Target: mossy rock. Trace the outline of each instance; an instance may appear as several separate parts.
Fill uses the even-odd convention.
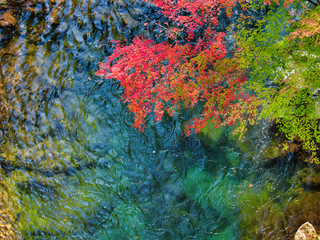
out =
[[[240,165],[241,159],[241,154],[232,148],[227,147],[225,151],[225,154],[227,159],[231,164],[234,167],[236,167]]]
[[[266,159],[273,159],[277,158],[284,157],[284,152],[277,142],[271,141],[263,151],[263,153],[262,157]]]
[[[281,157],[285,156],[283,152],[277,141],[273,141],[271,136],[268,137],[266,131],[271,128],[267,123],[261,122],[247,128],[243,133],[243,134],[240,138],[240,134],[233,134],[240,125],[236,125],[228,128],[228,140],[232,143],[234,147],[240,150],[242,154],[246,155],[248,158],[255,159],[255,156],[259,155],[259,161],[262,157],[264,160],[268,159],[272,159]],[[263,144],[257,145],[257,143],[261,142],[261,137],[264,136]]]
[[[275,202],[273,200],[272,194],[270,194],[270,186],[267,186],[267,188],[258,192],[256,192],[249,187],[242,190],[243,192],[239,194],[238,201],[240,208],[240,222],[239,226],[241,230],[243,238],[248,239],[262,239],[266,240],[273,239],[286,239],[285,226],[285,219],[282,206]]]
[[[292,201],[288,205],[285,210],[286,216],[286,230],[288,234],[288,239],[293,239],[296,232],[301,225],[306,222],[310,222],[316,229],[320,229],[320,192],[304,192]]]
[[[252,147],[252,142],[247,141],[243,140],[237,140],[235,143],[235,147],[240,150],[242,154],[246,155],[251,159],[255,154],[254,148],[253,150]]]
[[[309,167],[299,171],[299,179],[302,185],[300,186],[302,187],[306,187],[307,185],[309,189],[315,189],[319,190],[320,188],[320,171],[318,167],[316,168],[309,168]]]
[[[237,124],[236,125],[228,127],[227,130],[227,140],[233,145],[234,149],[238,149],[241,153],[249,156],[250,157],[254,156],[254,150],[253,146],[255,146],[254,141],[251,137],[254,131],[251,127],[245,131],[243,136],[241,138],[239,133],[235,133],[237,129],[237,128],[241,125]]]
[[[256,148],[256,141],[258,141],[254,139],[250,139],[249,137],[245,139],[238,139],[233,141],[235,148],[240,150],[242,154],[246,155],[249,159],[256,159],[260,162],[266,161],[278,158],[284,157],[285,153],[276,141],[270,141],[265,143],[268,145],[263,146],[260,149]],[[260,158],[255,158],[258,154]]]
[[[191,168],[188,172],[183,184],[186,195],[192,199],[199,202],[202,207],[206,208],[211,207],[217,210],[221,216],[229,216],[233,214],[235,210],[235,206],[234,197],[236,190],[236,183],[231,178],[226,176],[217,178],[211,175],[207,172],[199,168]]]
[[[319,238],[316,231],[312,225],[308,221],[301,226],[300,227],[294,237],[294,240],[319,240]]]
[[[213,124],[212,123],[208,123],[207,125],[203,127],[198,135],[197,135],[202,142],[212,148],[216,148],[218,145],[223,139],[226,134],[226,128],[224,127],[215,128]]]
[[[12,204],[13,204],[12,197],[2,186],[0,189],[0,233],[1,239],[15,240],[22,239],[22,238],[18,230],[17,222],[16,219],[17,213],[13,207]]]

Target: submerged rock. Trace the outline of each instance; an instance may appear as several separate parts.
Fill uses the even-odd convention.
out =
[[[205,208],[212,207],[218,212],[220,216],[227,217],[232,216],[235,212],[235,201],[234,197],[237,191],[235,181],[229,176],[213,176],[206,171],[200,168],[195,167],[188,171],[183,183],[183,187],[185,192],[188,197],[198,202],[201,206]]]
[[[0,9],[5,10],[5,9],[16,8],[23,8],[31,4],[43,3],[43,0],[0,0]],[[28,10],[32,10],[32,8],[27,8]],[[1,25],[0,27],[2,27]]]
[[[3,182],[1,180],[0,195],[0,239],[17,240],[18,240],[22,239],[19,233],[16,228],[16,213],[12,208],[13,203],[12,202],[12,197],[2,186]]]
[[[0,27],[7,27],[14,26],[17,22],[17,21],[13,15],[12,15],[10,11],[6,11],[0,15]]]
[[[203,127],[198,135],[199,139],[206,145],[214,149],[214,148],[219,147],[222,141],[223,141],[223,137],[225,136],[226,129],[222,127],[217,128],[216,129],[212,123],[208,123],[207,125]]]
[[[316,240],[320,239],[320,238],[318,238],[316,231],[312,224],[308,222],[306,222],[299,228],[295,235],[294,240]]]
[[[287,239],[293,239],[286,237],[285,226],[285,219],[282,208],[281,204],[274,200],[275,196],[279,193],[275,192],[272,192],[272,184],[268,184],[265,188],[259,191],[251,187],[245,187],[248,184],[244,181],[244,187],[242,190],[242,192],[237,195],[238,197],[237,201],[238,201],[240,208],[240,214],[239,216],[240,222],[239,226],[242,233],[242,237],[246,239],[272,240]]]

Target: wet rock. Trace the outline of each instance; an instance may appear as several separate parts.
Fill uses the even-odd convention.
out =
[[[27,2],[27,0],[7,0],[8,4],[11,6],[21,5]]]
[[[12,8],[23,7],[27,2],[27,0],[0,0],[0,9],[7,9]]]
[[[240,222],[239,226],[245,239],[273,240],[286,239],[293,239],[286,237],[285,226],[285,219],[282,210],[282,206],[274,200],[274,196],[279,194],[272,192],[272,184],[268,184],[264,189],[258,192],[252,187],[246,187],[247,183],[246,181],[243,182],[244,186],[242,188],[241,193],[237,195],[238,201],[240,208]]]
[[[15,227],[16,223],[15,218],[16,213],[12,208],[12,201],[10,193],[5,190],[2,186],[0,188],[0,239],[16,240],[21,239],[22,239]],[[1,180],[1,186],[3,183]]]
[[[29,5],[32,5],[44,3],[44,0],[0,0],[0,9],[18,8],[27,8],[27,10],[32,11],[33,11],[34,8]]]
[[[198,135],[199,139],[206,145],[212,148],[216,148],[223,140],[223,138],[225,135],[225,128],[221,127],[216,129],[212,123],[208,123],[207,125],[203,127]]]
[[[320,192],[303,192],[289,204],[285,211],[286,213],[286,232],[289,238],[287,239],[296,239],[294,237],[298,228],[304,223],[309,222],[317,229],[320,229],[320,211],[319,213],[320,205],[319,201],[320,197]]]
[[[300,184],[301,186],[302,187],[306,189],[311,190],[319,191],[320,189],[320,169],[317,167],[319,166],[312,167],[314,168],[307,167],[303,169],[298,172],[297,184],[296,185]]]
[[[8,4],[7,0],[0,0],[0,9],[4,9],[8,8]]]
[[[270,142],[264,150],[262,157],[267,159],[271,159],[280,158],[284,156],[284,153],[280,147],[279,147],[277,142],[272,142],[274,141]]]
[[[58,24],[59,22],[59,14],[61,11],[62,10],[58,7],[55,8],[51,11],[49,19],[49,23],[54,24]]]
[[[308,222],[306,222],[299,228],[295,235],[294,240],[316,240],[320,239],[320,238],[318,238],[316,231],[312,224]]]
[[[289,142],[291,143],[288,143],[288,152],[293,153],[297,153],[295,152],[301,151],[302,146],[301,144],[297,144],[293,142]]]
[[[17,21],[13,15],[12,15],[10,11],[5,11],[5,12],[1,14],[0,19],[0,27],[5,27],[14,26],[17,22]]]

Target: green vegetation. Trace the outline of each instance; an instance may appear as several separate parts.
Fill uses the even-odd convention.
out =
[[[258,98],[255,104],[260,106],[260,111],[256,116],[257,119],[268,119],[276,123],[280,132],[284,134],[289,141],[296,141],[301,142],[305,151],[310,152],[312,161],[319,163],[318,157],[320,141],[319,111],[320,89],[320,59],[319,36],[320,7],[312,9],[303,10],[301,5],[297,5],[294,13],[292,8],[288,9],[280,5],[271,5],[267,15],[263,20],[254,20],[249,17],[243,17],[238,25],[239,31],[236,35],[238,46],[240,50],[236,55],[242,67],[250,70],[250,78],[248,82],[248,89],[253,92]],[[294,21],[299,15],[300,21]],[[285,145],[283,150],[287,150],[288,145]]]
[[[1,142],[0,200],[1,204],[0,235],[18,239],[22,236],[29,239],[48,238],[72,238],[85,233],[96,235],[96,239],[145,239],[149,224],[158,229],[174,226],[177,233],[190,228],[190,237],[199,227],[207,240],[232,239],[239,235],[239,225],[243,237],[247,239],[284,239],[292,236],[299,225],[305,221],[311,221],[316,227],[320,227],[319,204],[320,171],[311,167],[300,171],[297,179],[291,179],[294,187],[275,190],[273,184],[281,181],[279,172],[266,166],[274,164],[287,152],[293,152],[301,146],[305,153],[304,157],[318,163],[320,139],[320,33],[320,7],[298,3],[270,2],[245,5],[243,1],[232,1],[247,9],[232,28],[236,42],[231,52],[226,53],[225,32],[215,33],[216,19],[227,7],[228,17],[232,15],[230,2],[221,0],[215,16],[210,11],[216,8],[215,1],[206,1],[213,5],[203,10],[208,16],[197,23],[204,32],[195,30],[191,20],[197,20],[202,9],[201,1],[178,1],[176,6],[167,6],[168,1],[156,1],[161,9],[167,11],[170,22],[163,31],[168,34],[167,43],[161,43],[136,38],[135,45],[119,46],[107,72],[114,78],[121,76],[123,87],[132,90],[124,98],[137,116],[136,127],[143,128],[147,114],[155,114],[158,121],[165,114],[175,117],[181,113],[183,108],[192,108],[195,113],[192,119],[185,118],[187,135],[194,131],[198,134],[198,138],[209,147],[207,155],[197,162],[196,148],[185,149],[168,144],[150,150],[150,155],[134,155],[132,150],[134,145],[123,140],[130,134],[119,137],[112,131],[100,131],[99,121],[94,117],[96,110],[85,107],[93,102],[74,99],[72,104],[70,98],[55,100],[44,99],[26,106],[20,99],[23,111],[51,100],[51,104],[43,104],[43,114],[34,114],[37,123],[28,122],[29,113],[19,113],[19,104],[10,106],[8,97],[0,97],[9,109],[4,111],[2,122],[7,121],[5,141]],[[267,120],[275,123],[279,139],[265,143],[259,155],[255,157],[257,138],[253,133],[260,127],[256,122]],[[151,170],[147,169],[134,181],[128,177],[138,169],[150,166]],[[131,167],[144,158],[152,163],[159,160],[160,164],[140,165],[137,169]],[[129,154],[131,163],[123,170],[121,155]],[[163,216],[162,210],[170,204],[169,219],[154,220]],[[172,166],[167,156],[178,155],[183,159]],[[139,201],[132,198],[134,194],[123,197],[126,193],[136,190],[142,197]],[[265,11],[260,18],[251,17],[250,11]],[[111,134],[96,143],[98,147],[93,144],[98,134]],[[183,43],[179,37],[186,33],[191,42]],[[10,122],[9,117],[15,109],[17,122]],[[248,168],[250,164],[264,170],[254,172]],[[216,216],[203,218],[202,211]],[[217,228],[203,227],[205,221],[207,225],[216,224]],[[112,157],[113,149],[119,150],[119,155]],[[240,133],[241,141],[232,133],[233,131]],[[170,233],[162,233],[168,239],[172,239]],[[176,20],[178,24],[173,28],[168,27]],[[120,125],[112,120],[107,125]],[[161,162],[168,161],[163,171]],[[190,11],[180,18],[180,12]],[[119,61],[124,55],[129,61]],[[78,46],[82,42],[73,37]],[[67,110],[63,105],[74,105]],[[262,176],[264,171],[275,171]],[[221,223],[210,223],[213,218]],[[91,38],[86,32],[84,40]],[[158,189],[159,193],[152,193],[152,189]],[[256,162],[243,161],[254,158]],[[116,145],[128,146],[120,149]],[[150,192],[150,198],[143,195]],[[298,216],[297,221],[291,216]]]
[[[199,111],[190,119],[186,119],[185,132],[187,136],[193,131],[215,142],[220,138],[221,132],[212,129],[241,123],[237,131],[241,137],[249,124],[253,124],[261,119],[268,119],[276,124],[280,133],[285,135],[288,142],[297,141],[301,143],[304,151],[308,152],[310,161],[319,162],[320,129],[319,125],[320,67],[319,33],[320,13],[319,1],[311,0],[307,3],[297,0],[273,1],[245,1],[238,0],[230,1],[220,0],[218,3],[204,0],[199,2],[187,1],[168,2],[161,0],[150,0],[172,21],[171,26],[167,23],[164,27],[163,33],[167,38],[166,43],[136,37],[129,45],[117,45],[106,63],[101,63],[96,75],[118,80],[124,89],[122,98],[135,117],[133,125],[141,131],[145,128],[145,121],[150,114],[154,115],[156,121],[160,121],[166,111],[171,116],[182,108],[192,108],[201,105]],[[236,41],[232,51],[228,52],[226,45],[231,45],[225,38],[226,32],[216,27],[221,19],[217,16],[226,11],[227,17],[232,16],[235,5],[240,4],[244,12],[237,16],[237,23],[231,26],[229,32]],[[184,33],[184,44],[179,40]],[[182,17],[181,12],[187,12]],[[284,145],[286,151],[289,145]]]

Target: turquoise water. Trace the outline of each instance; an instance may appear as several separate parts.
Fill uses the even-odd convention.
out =
[[[62,0],[55,3],[47,2],[19,10],[13,10],[19,20],[16,28],[1,32],[1,81],[0,85],[1,115],[1,196],[4,208],[10,219],[10,223],[24,239],[202,239],[206,240],[229,239],[239,239],[243,236],[252,236],[251,231],[261,235],[265,231],[260,222],[284,220],[282,208],[289,200],[286,194],[295,188],[294,183],[296,167],[289,156],[280,156],[277,152],[271,157],[266,154],[271,141],[267,132],[269,126],[264,123],[248,132],[248,140],[241,142],[231,135],[232,129],[210,130],[199,136],[184,137],[182,129],[184,119],[183,114],[165,118],[160,124],[151,119],[147,120],[147,129],[141,133],[131,128],[132,116],[124,104],[119,101],[122,91],[117,82],[108,81],[95,76],[99,62],[103,62],[111,51],[111,40],[131,39],[139,33],[148,34],[143,26],[146,16],[157,17],[148,6],[137,1],[92,1]],[[281,234],[285,231],[267,223]],[[251,225],[250,230],[244,223]]]

